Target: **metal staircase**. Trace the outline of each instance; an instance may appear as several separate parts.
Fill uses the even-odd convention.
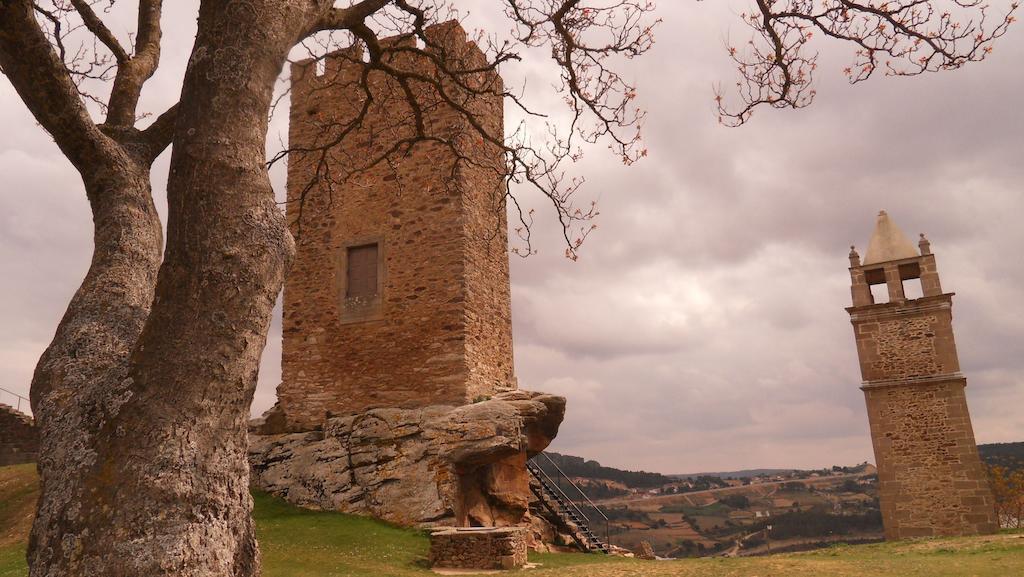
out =
[[[548,455],[541,453],[527,462],[527,468],[537,483],[531,483],[531,489],[543,505],[560,520],[562,526],[582,550],[589,552],[609,553],[610,549],[608,517],[586,495],[579,486],[568,477]],[[605,534],[603,540],[592,531],[592,516],[595,520],[604,522]],[[575,500],[566,493],[566,489],[579,496]],[[584,512],[584,508],[592,510],[590,517]]]

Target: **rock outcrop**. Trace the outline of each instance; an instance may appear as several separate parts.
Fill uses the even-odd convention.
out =
[[[274,415],[255,423],[250,435],[250,461],[254,486],[304,507],[369,515],[406,526],[508,526],[527,522],[530,494],[525,459],[546,447],[556,435],[564,414],[565,398],[526,391],[509,391],[488,400],[464,406],[435,406],[418,409],[381,408],[354,415],[330,417],[318,431],[274,433]]]
[[[655,560],[657,557],[651,544],[647,541],[641,541],[635,553],[635,557],[639,559],[650,560]]]

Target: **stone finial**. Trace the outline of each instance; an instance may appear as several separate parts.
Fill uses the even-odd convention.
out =
[[[931,255],[930,242],[926,237],[924,233],[920,233],[920,239],[918,244],[920,251],[921,256]]]
[[[850,248],[849,258],[851,267],[857,267],[861,266],[860,255],[856,250],[854,245],[851,245]]]

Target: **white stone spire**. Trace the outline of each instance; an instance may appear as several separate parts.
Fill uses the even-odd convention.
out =
[[[884,210],[879,213],[874,232],[870,240],[863,261],[863,265],[875,264],[895,260],[918,257],[919,253],[915,247],[896,225],[892,221]]]

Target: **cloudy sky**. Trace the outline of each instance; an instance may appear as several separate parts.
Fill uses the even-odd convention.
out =
[[[927,232],[937,256],[944,288],[956,292],[955,327],[978,442],[1024,441],[1024,297],[1024,225],[1024,109],[1019,105],[1024,88],[1024,28],[1012,29],[987,61],[955,72],[909,79],[879,78],[851,88],[840,73],[851,57],[849,47],[821,42],[816,104],[802,111],[759,110],[750,124],[739,129],[719,127],[713,107],[712,86],[733,81],[724,41],[747,36],[736,15],[747,7],[744,0],[707,2],[662,0],[657,44],[649,55],[625,67],[650,115],[645,137],[650,157],[628,168],[597,147],[574,169],[589,180],[584,194],[601,202],[600,224],[575,264],[564,259],[553,223],[538,217],[539,255],[512,263],[512,286],[516,364],[520,387],[566,395],[569,414],[552,449],[597,459],[608,465],[672,472],[763,467],[813,467],[873,459],[848,313],[848,245],[865,248],[878,210],[885,208],[908,235]],[[37,126],[7,82],[0,77],[0,257],[4,281],[0,288],[0,386],[26,395],[33,367],[89,263],[92,223],[80,181],[46,134]],[[194,30],[194,3],[177,1],[167,9],[163,68],[144,94],[143,106],[158,113],[175,99]],[[277,315],[265,356],[253,411],[256,415],[272,405],[280,373],[280,321]],[[525,84],[535,103],[554,105],[549,68],[530,60],[504,72],[507,82]],[[500,20],[490,1],[468,1],[467,27],[499,28]],[[153,171],[160,206],[167,167],[166,153]],[[286,129],[278,118],[271,141]]]

